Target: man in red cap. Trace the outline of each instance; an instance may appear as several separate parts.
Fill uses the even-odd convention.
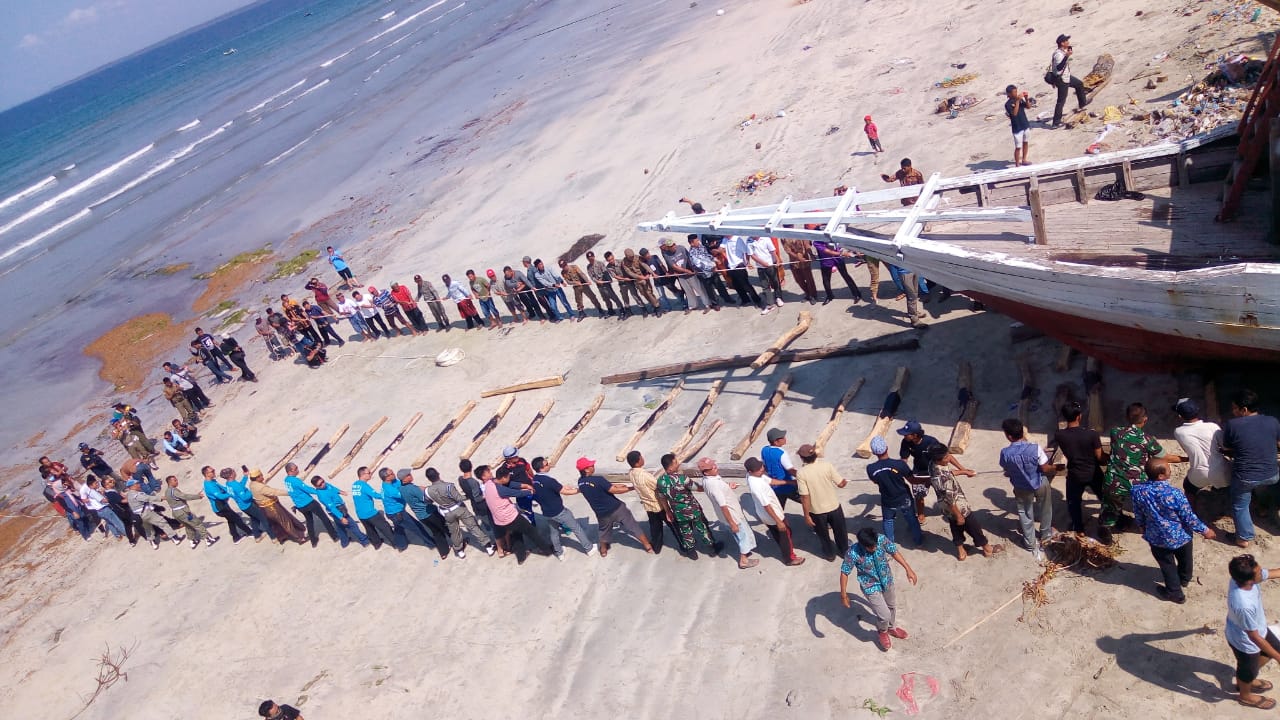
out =
[[[873,122],[871,115],[864,116],[864,129],[873,151],[878,154],[884,151],[880,142],[877,125]]]
[[[580,456],[575,466],[579,473],[578,489],[597,516],[599,528],[599,548],[601,557],[607,556],[612,540],[614,523],[620,524],[622,529],[640,542],[646,551],[652,555],[654,551],[647,536],[640,528],[630,510],[615,496],[633,490],[629,486],[610,482],[603,477],[595,475],[595,460]]]

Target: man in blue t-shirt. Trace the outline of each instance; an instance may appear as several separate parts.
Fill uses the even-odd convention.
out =
[[[868,478],[880,488],[883,523],[883,533],[891,542],[895,542],[895,525],[898,520],[904,520],[911,529],[913,540],[917,546],[923,543],[923,534],[915,509],[911,489],[912,470],[904,460],[889,458],[888,445],[884,437],[876,436],[871,440],[870,449],[877,459],[866,467]]]
[[[654,554],[653,548],[647,536],[641,529],[629,509],[615,496],[633,490],[628,486],[610,482],[603,477],[595,475],[595,460],[580,456],[575,466],[580,476],[577,488],[597,516],[599,527],[599,550],[601,557],[607,556],[612,540],[614,523],[620,524],[623,530],[637,539],[648,553]]]
[[[1270,710],[1276,706],[1276,700],[1257,694],[1263,690],[1271,688],[1273,684],[1257,681],[1258,672],[1262,665],[1273,659],[1280,660],[1280,641],[1268,626],[1258,584],[1280,574],[1280,569],[1267,570],[1260,566],[1251,555],[1240,555],[1230,561],[1228,567],[1230,578],[1228,585],[1227,602],[1228,610],[1224,633],[1237,662],[1236,682],[1239,693],[1238,700],[1242,705]]]
[[[1027,159],[1029,148],[1028,135],[1030,126],[1025,109],[1029,107],[1030,99],[1026,92],[1019,93],[1018,88],[1012,84],[1007,86],[1006,91],[1007,100],[1005,104],[1006,116],[1010,119],[1014,145],[1014,156],[1015,166],[1030,164]]]
[[[788,499],[797,503],[802,502],[798,492],[798,486],[795,479],[797,471],[788,454],[783,447],[786,443],[786,430],[778,428],[770,428],[767,433],[768,444],[761,451],[761,460],[764,465],[765,473],[771,480],[771,486],[784,510]]]
[[[1025,429],[1021,421],[1015,418],[1008,418],[1002,422],[1002,430],[1010,444],[1000,451],[999,464],[1010,481],[1015,499],[1020,523],[1026,546],[1038,562],[1042,557],[1040,542],[1049,539],[1055,532],[1052,526],[1052,497],[1050,487],[1051,476],[1056,470],[1039,445],[1029,442],[1025,437]],[[1038,518],[1040,533],[1038,541],[1035,526]]]

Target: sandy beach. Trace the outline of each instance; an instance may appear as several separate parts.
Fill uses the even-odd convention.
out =
[[[1040,570],[1019,539],[1010,486],[999,470],[1000,421],[1012,414],[1023,388],[1015,358],[1025,353],[1040,391],[1029,430],[1040,443],[1054,427],[1052,396],[1062,382],[1081,386],[1082,358],[1059,373],[1057,343],[1042,338],[1011,345],[1009,319],[972,309],[964,297],[927,305],[929,329],[911,331],[886,273],[879,306],[853,305],[837,280],[837,301],[811,308],[788,277],[785,306],[764,317],[748,307],[714,313],[517,326],[506,332],[462,330],[343,346],[318,370],[268,358],[249,326],[236,331],[262,381],[215,388],[195,460],[159,463],[194,492],[201,465],[269,467],[312,426],[319,429],[299,455],[305,462],[340,424],[352,427],[317,471],[324,475],[375,420],[389,418],[335,484],[345,489],[416,411],[425,415],[384,463],[393,469],[408,465],[467,400],[479,405],[430,462],[452,480],[458,455],[500,404],[481,390],[562,373],[563,386],[524,392],[473,460],[494,460],[548,399],[556,405],[522,455],[546,454],[600,392],[605,404],[550,474],[569,484],[578,455],[596,457],[605,473],[625,470],[613,457],[675,379],[601,386],[601,375],[669,362],[757,352],[811,310],[815,323],[795,347],[816,347],[915,331],[922,345],[914,351],[688,375],[683,393],[639,446],[652,468],[683,432],[714,380],[726,380],[711,417],[726,423],[702,453],[725,463],[784,374],[795,378],[771,425],[788,429],[791,449],[815,437],[852,381],[866,379],[825,453],[851,484],[840,493],[850,530],[881,523],[877,492],[852,450],[867,436],[898,366],[911,369],[900,413],[945,440],[954,425],[957,365],[971,362],[980,408],[964,463],[980,474],[963,482],[970,501],[1006,554],[960,562],[931,500],[924,548],[902,545],[921,582],[910,587],[899,572],[899,621],[912,635],[882,653],[866,605],[840,606],[837,563],[827,564],[794,505],[788,514],[804,566],[785,567],[759,521],[760,566],[741,572],[731,557],[686,559],[669,549],[655,558],[624,541],[606,558],[585,556],[567,539],[565,561],[535,556],[523,566],[476,553],[441,561],[425,547],[343,550],[323,536],[318,548],[230,542],[199,549],[79,541],[41,499],[33,458],[44,452],[73,465],[81,439],[108,448],[113,465],[123,457],[117,446],[76,425],[118,398],[137,404],[150,429],[171,418],[154,374],[137,394],[87,391],[83,413],[52,419],[30,446],[10,449],[3,512],[26,516],[0,522],[0,646],[11,667],[0,682],[0,705],[16,718],[249,718],[267,696],[298,706],[309,719],[418,713],[465,718],[539,713],[550,716],[870,717],[864,701],[913,715],[900,690],[910,680],[921,717],[1150,718],[1190,711],[1207,718],[1248,716],[1231,695],[1233,659],[1222,633],[1229,544],[1196,540],[1197,575],[1184,606],[1159,602],[1155,562],[1138,534],[1121,534],[1119,565],[1103,572],[1062,571],[1047,587],[1050,603],[1037,609],[1016,598]],[[836,186],[874,187],[906,156],[925,172],[956,174],[1011,165],[1012,145],[1000,98],[1007,83],[1027,88],[1051,112],[1053,90],[1040,80],[1058,32],[1073,36],[1081,76],[1103,51],[1116,57],[1115,77],[1094,104],[1141,109],[1165,108],[1222,53],[1260,54],[1278,20],[1207,22],[1210,3],[1155,7],[1137,0],[1069,3],[867,2],[748,0],[723,5],[679,1],[642,4],[579,3],[505,19],[487,44],[422,83],[450,124],[431,128],[371,117],[354,127],[369,158],[338,187],[319,188],[307,213],[274,219],[276,260],[329,244],[340,246],[363,283],[378,285],[516,264],[523,254],[552,259],[584,234],[602,233],[596,252],[658,246],[636,223],[663,217],[683,195],[715,207],[827,195]],[[1203,389],[1192,375],[1131,375],[1104,369],[1107,427],[1135,400],[1152,409],[1151,431],[1174,452],[1172,402]],[[321,259],[302,275],[269,281],[271,262],[226,290],[235,307],[257,310],[284,291],[301,298],[306,276],[337,280]],[[1033,122],[1031,161],[1076,156],[1095,140],[1100,119],[1052,132]],[[93,697],[99,654],[129,647],[128,678]],[[983,100],[954,119],[933,113],[938,99],[961,91]],[[751,196],[735,192],[738,181],[755,171],[775,171],[780,180]],[[1166,82],[1149,91],[1134,77],[1164,52]],[[887,153],[871,155],[860,126],[868,113],[876,118]],[[1113,150],[1150,135],[1131,120],[1111,132]],[[344,137],[322,137],[302,151],[312,158],[342,151]],[[580,497],[565,503],[596,535],[595,518]],[[447,347],[465,352],[462,363],[442,369],[432,359]],[[174,309],[174,323],[218,322],[185,308]],[[933,86],[962,72],[978,76],[954,91]],[[1264,523],[1255,552],[1265,565],[1273,539]],[[1220,389],[1254,379],[1223,368]],[[1067,519],[1059,478],[1054,518]],[[622,497],[643,518],[637,498]]]

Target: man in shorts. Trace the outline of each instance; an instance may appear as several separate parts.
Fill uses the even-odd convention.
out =
[[[1026,109],[1029,105],[1029,95],[1025,92],[1019,93],[1018,88],[1012,84],[1007,86],[1005,108],[1006,116],[1010,119],[1014,145],[1014,162],[1015,166],[1030,164],[1027,159],[1029,149],[1028,134],[1030,125],[1026,113]]]
[[[1227,604],[1228,610],[1224,632],[1237,662],[1236,683],[1239,693],[1238,700],[1240,704],[1265,710],[1276,707],[1276,700],[1258,694],[1273,687],[1273,683],[1257,680],[1260,668],[1272,659],[1280,660],[1280,641],[1268,627],[1260,590],[1258,584],[1279,574],[1280,568],[1269,570],[1262,568],[1251,554],[1234,557],[1228,564],[1230,579],[1228,583]]]
[[[359,286],[359,282],[354,278],[353,273],[340,251],[335,250],[333,246],[326,247],[327,260],[342,279],[349,290]]]

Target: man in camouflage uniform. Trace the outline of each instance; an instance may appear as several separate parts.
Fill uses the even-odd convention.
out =
[[[1110,429],[1110,458],[1105,475],[1101,499],[1100,530],[1101,539],[1105,542],[1110,541],[1110,531],[1118,525],[1127,524],[1128,519],[1123,516],[1123,506],[1130,493],[1132,479],[1143,477],[1147,460],[1164,456],[1164,450],[1157,440],[1145,432],[1144,427],[1148,418],[1144,406],[1140,403],[1129,404],[1126,412],[1129,425]]]

